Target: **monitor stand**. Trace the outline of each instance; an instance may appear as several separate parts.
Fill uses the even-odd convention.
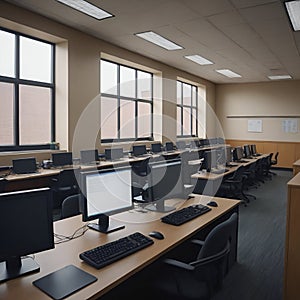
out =
[[[12,257],[14,258],[7,259],[7,260],[0,263],[0,283],[5,281],[19,277],[24,275],[27,274],[38,272],[40,271],[40,268],[38,264],[30,257],[26,257],[21,259],[20,257]]]
[[[174,210],[177,208],[170,206],[166,206],[165,204],[165,200],[159,200],[146,206],[145,209],[146,209],[150,211],[161,212],[169,212]]]
[[[87,226],[90,228],[99,232],[108,234],[108,233],[123,229],[125,228],[125,225],[121,224],[116,221],[109,218],[109,216],[103,214],[99,216],[98,223],[91,223]]]

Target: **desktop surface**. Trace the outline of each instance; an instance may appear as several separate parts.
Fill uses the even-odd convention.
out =
[[[231,199],[214,198],[218,203],[218,207],[213,207],[211,211],[198,218],[183,225],[174,230],[173,226],[168,224],[164,224],[160,221],[161,213],[151,212],[146,213],[131,212],[121,213],[117,218],[126,223],[125,229],[113,233],[109,235],[99,233],[93,230],[89,230],[82,236],[69,242],[64,243],[56,246],[56,248],[36,255],[36,259],[39,263],[41,267],[41,272],[8,282],[0,288],[0,298],[8,300],[24,299],[24,295],[30,295],[30,300],[39,299],[37,300],[49,299],[49,297],[37,288],[32,285],[32,282],[52,272],[60,269],[67,265],[74,265],[98,278],[94,283],[72,295],[67,299],[96,299],[137,272],[180,243],[199,231],[213,221],[237,208],[240,201]],[[161,231],[166,238],[162,240],[155,240],[153,245],[108,266],[104,268],[100,271],[82,262],[79,258],[79,253],[97,246],[120,238],[137,231],[147,235],[154,230]],[[84,225],[79,215],[68,219],[58,221],[54,223],[54,233],[70,236],[74,231]],[[196,197],[186,201],[184,205],[189,205],[195,203],[200,203],[205,204],[211,200],[211,197],[201,196],[194,196]],[[144,221],[140,223],[136,222],[137,218]]]

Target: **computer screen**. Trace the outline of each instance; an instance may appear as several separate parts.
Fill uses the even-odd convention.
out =
[[[94,150],[81,150],[80,153],[80,160],[82,164],[93,163],[99,161],[99,154],[97,149],[92,149]]]
[[[108,216],[132,209],[133,205],[132,198],[131,173],[131,167],[125,167],[123,168],[119,168],[103,170],[96,170],[88,172],[81,172],[81,206],[83,221],[98,220],[98,224],[90,223],[88,227],[104,233],[108,233],[120,229],[124,228],[124,225],[115,223]]]
[[[210,172],[210,170],[217,167],[217,150],[213,149],[211,150],[205,151],[204,154],[203,168]]]
[[[220,165],[225,165],[227,163],[226,158],[226,147],[220,147],[216,149],[217,151],[217,164]]]
[[[165,204],[165,200],[177,197],[183,197],[183,183],[181,175],[181,159],[175,159],[171,160],[167,160],[158,162],[150,163],[149,165],[150,169],[149,184],[149,192],[151,204],[145,207],[146,209],[156,211],[163,212],[167,212],[175,209],[175,207],[167,206]]]
[[[240,161],[243,157],[243,148],[241,146],[237,146],[239,147],[234,148],[233,153],[233,159],[236,161]]]
[[[251,153],[250,146],[248,145],[244,145],[243,147],[244,151],[244,155],[246,158],[250,158],[251,157]]]
[[[177,141],[176,144],[177,149],[182,150],[184,150],[186,147],[186,142],[184,141]]]
[[[151,146],[151,151],[154,153],[158,153],[162,152],[162,144],[160,143],[152,143]]]
[[[250,144],[251,155],[256,155],[257,153],[256,144],[252,144],[251,146]]]
[[[54,247],[52,207],[52,202],[51,193],[49,188],[40,188],[42,189],[26,190],[0,194],[0,263],[0,282],[1,282],[27,274],[39,271],[39,265],[31,258],[24,256],[50,249]]]
[[[37,171],[36,159],[32,157],[30,158],[24,158],[16,159],[12,160],[13,166],[13,173],[18,174],[22,174],[33,173]]]
[[[195,149],[199,148],[200,146],[200,141],[197,139],[193,140],[192,140],[190,144],[190,148]]]
[[[225,148],[226,164],[229,164],[232,160],[232,155],[231,148],[230,146],[226,146]]]
[[[174,149],[174,143],[172,142],[166,142],[165,145],[165,150],[168,151],[173,151]]]
[[[142,155],[147,154],[147,152],[146,145],[135,145],[131,148],[133,149],[133,154],[134,156],[138,156]]]
[[[124,155],[123,148],[109,148],[105,149],[105,158],[108,160],[117,160],[124,157]]]
[[[73,163],[72,152],[63,152],[59,153],[52,153],[52,158],[53,166],[59,166],[72,165]]]

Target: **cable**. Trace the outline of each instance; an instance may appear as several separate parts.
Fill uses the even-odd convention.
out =
[[[69,236],[65,236],[60,234],[54,233],[54,237],[58,240],[55,241],[55,244],[58,244],[70,241],[71,240],[75,239],[81,236],[83,236],[88,229],[88,224],[85,224],[85,225],[77,229],[73,234]]]

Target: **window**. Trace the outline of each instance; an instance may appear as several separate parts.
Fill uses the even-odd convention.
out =
[[[55,139],[54,124],[54,91],[55,87],[54,82],[54,45],[48,42],[29,37],[18,33],[0,29],[0,49],[1,53],[0,58],[0,150],[5,151],[9,150],[40,149],[49,148],[49,143]]]
[[[101,142],[113,142],[135,140],[153,140],[153,135],[152,115],[153,113],[153,74],[151,73],[102,59],[101,62]]]
[[[198,90],[196,86],[186,83],[177,80],[177,137],[193,137],[198,136]]]

